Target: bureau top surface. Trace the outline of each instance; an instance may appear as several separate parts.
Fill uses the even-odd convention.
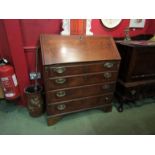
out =
[[[87,62],[93,61],[112,60],[120,60],[120,56],[113,40],[111,37],[99,36],[70,36],[52,35],[42,34],[40,37],[41,48],[42,54],[43,65],[47,65],[65,63]]]

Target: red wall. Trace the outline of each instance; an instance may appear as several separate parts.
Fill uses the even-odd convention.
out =
[[[54,19],[56,20],[20,20],[23,37],[24,46],[27,47],[33,47],[37,45],[39,41],[39,37],[40,33],[41,33],[60,34],[61,30],[62,20],[58,19],[59,20]],[[95,36],[96,35],[110,35],[114,37],[124,37],[124,29],[129,25],[129,21],[128,19],[122,20],[122,22],[117,27],[113,29],[109,29],[103,26],[101,20],[97,19],[93,19],[92,22],[92,29],[91,29]],[[155,20],[146,20],[145,27],[141,29],[135,29],[135,31],[132,30],[130,33],[132,37],[133,36],[141,34],[151,34],[155,33]],[[34,71],[35,67],[35,61],[34,49],[30,49],[29,48],[25,49],[29,71]]]
[[[155,34],[155,19],[149,19],[148,22],[148,26],[146,30],[146,33],[149,34]]]
[[[60,19],[55,19],[51,20],[43,19],[36,20],[24,19],[25,20],[20,20],[21,30],[23,38],[24,49],[25,51],[28,67],[28,71],[31,72],[31,71],[35,71],[35,47],[39,45],[39,37],[41,33],[57,34],[61,34],[60,33],[62,29],[61,27],[62,25],[62,20]]]
[[[93,19],[95,20],[92,20],[92,32],[96,35],[110,35],[114,37],[124,37],[124,29],[129,26],[130,19],[129,21],[129,19],[125,19],[121,21],[121,22],[116,28],[110,29],[106,28],[102,23],[101,20],[97,19]],[[145,23],[145,27],[143,28],[137,28],[134,30],[135,29],[131,29],[130,34],[131,36],[135,36],[141,34],[154,34],[155,32],[155,19],[147,19]]]
[[[9,62],[13,62],[12,61],[10,54],[10,50],[8,44],[7,36],[5,30],[4,23],[3,25],[3,20],[0,20],[0,58],[1,58],[5,57],[8,61],[9,59]]]
[[[35,49],[39,44],[39,35],[42,33],[56,34],[60,34],[61,31],[62,21],[61,19],[41,19],[37,20],[33,19],[23,19],[21,20],[16,20],[14,23],[14,20],[0,20],[0,57],[5,57],[12,61],[12,57],[14,57],[13,61],[15,66],[18,67],[18,64],[23,64],[22,62],[25,60],[24,64],[28,64],[25,67],[25,73],[26,77],[21,79],[20,78],[21,82],[25,83],[26,84],[22,84],[22,89],[23,91],[23,87],[29,83],[28,78],[27,80],[29,72],[35,71]],[[124,30],[129,24],[129,20],[127,19],[122,20],[122,22],[117,27],[113,29],[109,29],[103,26],[103,25],[99,19],[93,19],[92,22],[92,32],[96,35],[110,35],[114,37],[124,37]],[[130,34],[133,36],[141,34],[154,34],[155,32],[155,19],[148,19],[150,20],[146,20],[145,28],[132,30]],[[21,66],[18,70],[18,72],[22,73],[22,68],[25,66]],[[21,32],[14,32],[15,30],[20,31]],[[16,61],[18,57],[18,63],[17,65]],[[18,43],[20,47],[18,49]],[[18,52],[15,52],[17,48]],[[10,56],[10,51],[11,53],[12,56]],[[11,37],[8,35],[12,35]],[[24,55],[20,54],[23,53]],[[18,27],[17,29],[15,28]]]
[[[50,20],[44,19],[35,20],[29,19],[23,19],[25,20],[20,20],[21,25],[21,29],[23,36],[23,40],[24,46],[32,46],[36,45],[39,40],[39,37],[40,33],[46,33],[55,34],[59,34],[62,29],[61,27],[62,23],[62,20],[60,19],[54,19]]]

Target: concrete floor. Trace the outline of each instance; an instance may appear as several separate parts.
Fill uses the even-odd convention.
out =
[[[14,105],[14,103],[7,103],[4,101],[0,101],[0,135],[8,135],[12,134],[14,135],[25,134],[23,135],[30,134],[28,135],[35,134],[39,134],[44,135],[48,134],[59,135],[65,134],[72,135],[84,135],[82,134],[89,135],[95,135],[97,134],[102,135],[106,134],[110,135],[117,134],[115,135],[130,134],[155,134],[155,100],[151,99],[141,101],[138,107],[132,106],[125,106],[125,110],[121,113],[117,112],[116,108],[113,106],[113,111],[109,113],[105,113],[100,110],[91,110],[68,115],[63,118],[63,119],[53,126],[47,126],[46,121],[46,116],[44,115],[38,118],[34,118],[30,117],[26,109],[22,107]]]

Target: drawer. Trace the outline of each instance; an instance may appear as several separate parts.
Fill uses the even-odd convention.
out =
[[[112,101],[113,95],[111,94],[106,94],[108,95],[96,96],[83,98],[78,100],[74,100],[66,102],[62,102],[57,104],[52,104],[47,106],[47,114],[50,115],[58,115],[68,113],[79,111],[85,110],[88,109],[100,107],[111,103]]]
[[[109,82],[116,81],[117,77],[117,72],[103,72],[105,73],[90,74],[86,74],[75,76],[70,76],[58,77],[49,79],[46,81],[45,82],[47,92],[48,90],[59,89],[69,87],[81,86],[85,85],[89,85],[98,83]]]
[[[91,73],[107,71],[117,71],[119,67],[119,61],[105,61],[103,62],[86,63],[75,64],[61,65],[59,65],[45,66],[45,72],[44,70],[45,78],[48,78],[58,76],[63,76],[74,75],[87,73]]]
[[[74,99],[84,97],[92,96],[97,95],[101,95],[105,93],[113,92],[115,87],[115,83],[107,83],[105,84],[99,84],[91,85],[87,86],[75,87],[64,89],[62,89],[50,91],[47,92],[46,95],[47,104],[51,104],[50,103],[62,101]]]

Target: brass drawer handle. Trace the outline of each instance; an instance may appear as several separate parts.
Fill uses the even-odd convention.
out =
[[[61,104],[57,106],[57,109],[61,111],[65,109],[66,107],[66,105],[65,104]]]
[[[104,67],[108,68],[112,68],[114,65],[114,63],[112,62],[106,62],[105,64],[104,62]]]
[[[64,67],[57,67],[53,69],[54,71],[55,72],[59,74],[61,74],[65,72],[66,68]]]
[[[108,72],[106,72],[105,74],[104,72],[104,76],[103,74],[104,78],[109,79],[107,78],[111,78],[112,74]]]
[[[56,94],[57,97],[64,97],[66,95],[65,91],[58,91]]]
[[[66,81],[67,80],[63,78],[59,78],[55,80],[55,83],[60,84],[64,84]]]

